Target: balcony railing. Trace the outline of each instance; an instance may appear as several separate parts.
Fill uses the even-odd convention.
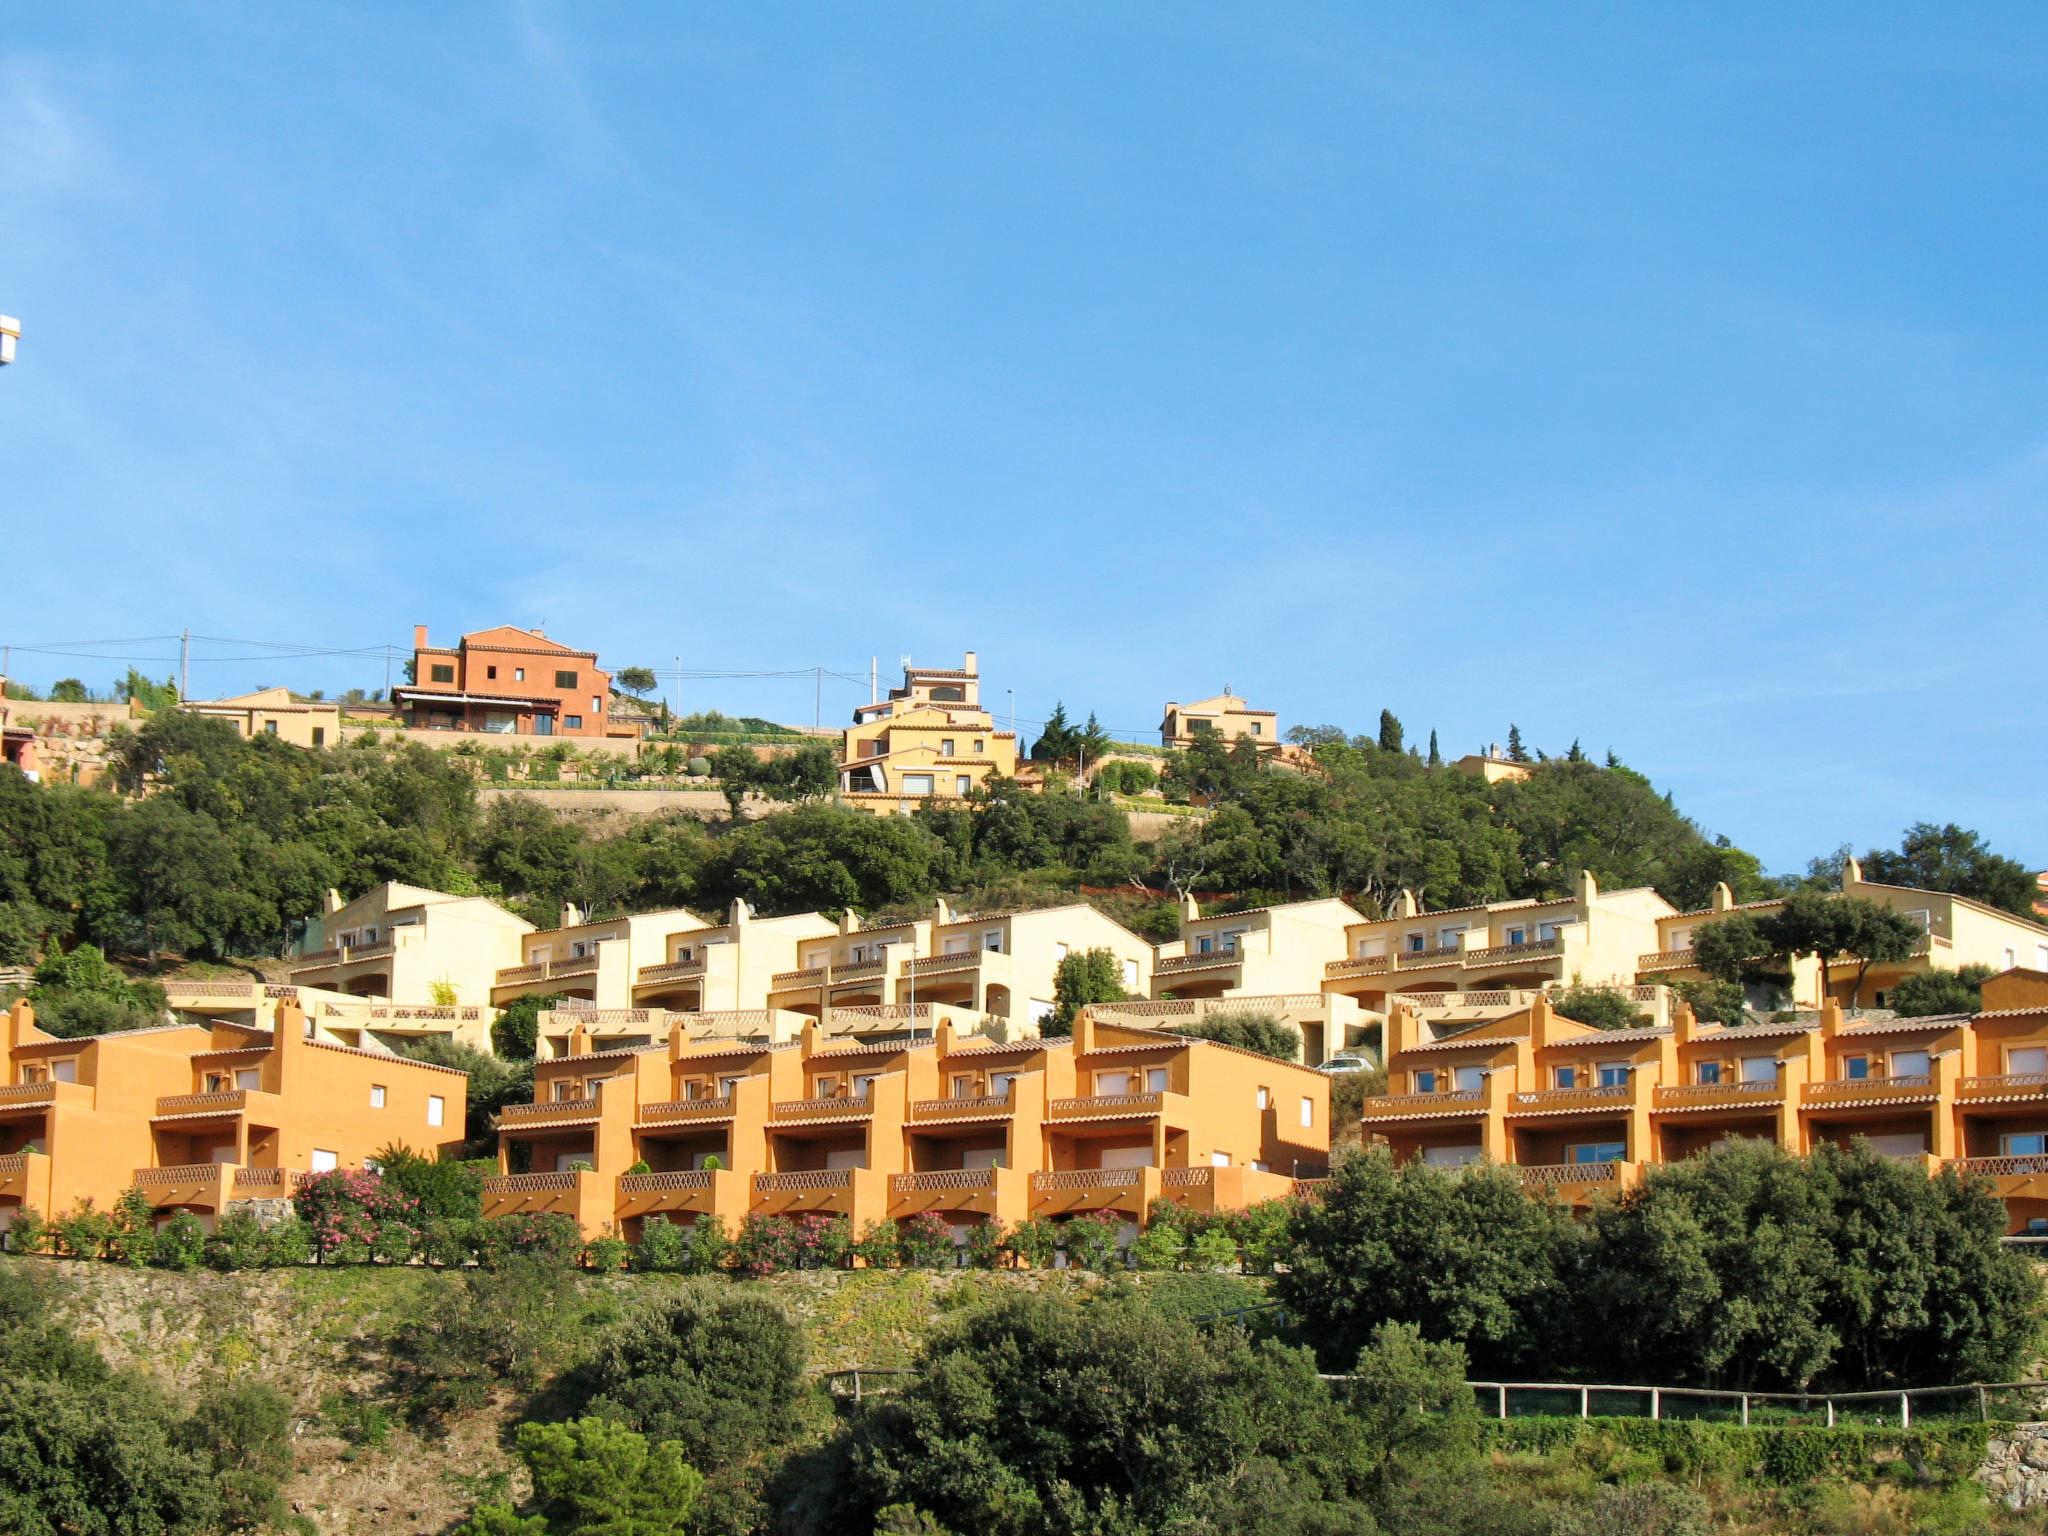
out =
[[[204,1114],[237,1113],[247,1108],[249,1089],[237,1089],[182,1095],[160,1096],[156,1102],[155,1116],[160,1118],[165,1117]]]
[[[1049,1192],[1065,1190],[1108,1189],[1123,1189],[1141,1186],[1146,1169],[1141,1168],[1121,1168],[1117,1169],[1076,1169],[1034,1173],[1030,1179],[1033,1192]]]
[[[172,981],[165,984],[165,991],[175,997],[252,999],[265,993],[264,985],[252,979],[241,981]]]
[[[1525,1185],[1534,1188],[1550,1188],[1574,1184],[1618,1184],[1622,1164],[1617,1161],[1606,1162],[1521,1165],[1517,1170]]]
[[[1152,1092],[1094,1095],[1051,1099],[1048,1103],[1048,1115],[1052,1118],[1084,1117],[1113,1114],[1138,1114],[1157,1113],[1163,1106],[1163,1093]]]
[[[814,1170],[780,1173],[763,1173],[755,1175],[754,1186],[757,1193],[795,1193],[848,1189],[852,1186],[854,1170],[837,1169],[833,1170]]]
[[[1783,1098],[1784,1084],[1775,1077],[1767,1080],[1731,1080],[1713,1083],[1696,1083],[1660,1086],[1654,1091],[1653,1108],[1674,1108],[1708,1106],[1720,1103],[1761,1102]]]
[[[729,1094],[721,1096],[659,1103],[640,1106],[639,1119],[642,1124],[732,1117],[734,1110],[734,1097]]]
[[[1240,952],[1233,949],[1166,958],[1155,962],[1153,972],[1155,976],[1163,976],[1207,968],[1231,966],[1237,964],[1241,957]]]
[[[669,1191],[706,1191],[713,1187],[713,1169],[623,1175],[618,1181],[618,1189],[621,1194],[650,1193]]]
[[[1214,1167],[1179,1167],[1163,1169],[1161,1177],[1162,1187],[1167,1189],[1208,1187],[1214,1184]]]
[[[29,1154],[25,1153],[0,1155],[0,1177],[15,1174],[26,1173]]]
[[[1394,968],[1394,959],[1390,954],[1358,957],[1329,962],[1325,965],[1325,976],[1330,979],[1340,979],[1383,972]]]
[[[636,984],[642,985],[671,980],[703,976],[707,967],[706,957],[699,956],[692,959],[642,967],[637,973]]]
[[[232,1183],[236,1189],[271,1190],[282,1192],[289,1188],[295,1188],[302,1181],[303,1175],[293,1173],[288,1176],[287,1170],[275,1167],[263,1168],[243,1168],[236,1169]]]
[[[1009,1113],[1014,1107],[1013,1095],[1005,1094],[962,1096],[916,1101],[911,1105],[911,1118],[915,1120],[940,1119],[958,1116],[983,1116]]]
[[[1363,1118],[1372,1118],[1377,1115],[1403,1115],[1441,1110],[1445,1112],[1465,1112],[1479,1109],[1483,1105],[1484,1095],[1480,1089],[1465,1089],[1368,1097],[1363,1104]]]
[[[231,1165],[207,1163],[136,1169],[131,1180],[137,1187],[148,1188],[177,1184],[215,1182]]]
[[[974,969],[980,964],[982,952],[973,950],[920,957],[910,961],[906,968],[906,974],[919,976]]]
[[[520,1194],[575,1191],[578,1183],[578,1172],[571,1170],[566,1170],[486,1177],[482,1184],[482,1194]]]
[[[1879,1078],[1839,1079],[1807,1083],[1802,1088],[1802,1100],[1809,1103],[1822,1103],[1878,1099],[1908,1099],[1933,1097],[1935,1089],[1932,1076],[1927,1073]]]
[[[1638,959],[1638,971],[1646,971],[1696,968],[1697,962],[1694,952],[1690,948],[1642,953]]]
[[[994,1189],[998,1170],[990,1168],[975,1169],[954,1169],[898,1174],[890,1178],[891,1193],[904,1194],[921,1192]]]
[[[1528,1111],[1599,1107],[1609,1104],[1624,1104],[1631,1100],[1633,1092],[1630,1082],[1616,1084],[1597,1084],[1521,1092],[1513,1095],[1511,1110]]]
[[[1464,957],[1467,963],[1492,963],[1497,961],[1548,956],[1561,953],[1562,941],[1556,938],[1531,941],[1516,944],[1507,944],[1467,950]]]
[[[596,1119],[599,1114],[599,1100],[595,1097],[579,1097],[538,1103],[505,1105],[499,1112],[500,1124],[529,1124],[550,1121],[574,1122]]]
[[[776,973],[771,978],[771,986],[776,989],[784,989],[812,984],[824,981],[829,970],[828,966],[814,966]]]
[[[770,1118],[774,1120],[823,1117],[855,1118],[870,1115],[874,1109],[872,1096],[833,1096],[776,1102],[771,1105]]]
[[[886,963],[880,959],[831,968],[830,979],[833,983],[850,982],[880,978],[885,974]]]
[[[1943,1165],[1965,1175],[2002,1176],[2032,1175],[2048,1173],[2048,1154],[1990,1156],[1950,1159]]]
[[[1998,1096],[2019,1095],[2032,1096],[2048,1093],[2048,1073],[2022,1073],[2018,1074],[1986,1075],[1964,1077],[1959,1080],[1957,1090],[1959,1096]]]
[[[1401,951],[1398,956],[1398,965],[1402,968],[1437,965],[1460,959],[1462,954],[1461,946],[1456,944],[1425,947],[1421,949]]]
[[[53,1081],[0,1086],[0,1107],[35,1106],[54,1103],[57,1084]]]

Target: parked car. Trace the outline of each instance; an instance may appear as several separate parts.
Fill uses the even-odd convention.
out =
[[[1340,1053],[1319,1064],[1315,1070],[1328,1074],[1337,1075],[1373,1070],[1374,1063],[1365,1058],[1350,1053]]]

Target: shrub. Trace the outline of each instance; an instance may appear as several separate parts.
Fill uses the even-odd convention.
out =
[[[653,1214],[644,1219],[640,1242],[633,1248],[632,1265],[638,1271],[656,1273],[682,1273],[687,1266],[691,1245],[685,1229],[662,1214]]]
[[[1551,1006],[1558,1016],[1604,1030],[1630,1028],[1649,1023],[1650,1016],[1637,1008],[1626,992],[1617,987],[1586,984],[1575,977],[1569,986],[1552,990],[1549,999]]]
[[[1713,1528],[1707,1501],[1691,1490],[1660,1481],[1598,1487],[1586,1502],[1564,1510],[1553,1525],[1554,1536],[1706,1536]]]
[[[189,1271],[199,1264],[204,1250],[206,1234],[200,1221],[189,1211],[180,1210],[157,1232],[151,1260],[156,1266],[176,1271]]]
[[[292,1267],[308,1263],[313,1255],[313,1237],[311,1229],[303,1219],[295,1215],[279,1220],[265,1234],[261,1262],[269,1267]]]
[[[956,1245],[950,1226],[936,1212],[921,1212],[900,1222],[898,1226],[898,1245],[905,1267],[933,1269],[953,1266],[956,1261]]]
[[[1254,1274],[1271,1274],[1275,1263],[1286,1243],[1294,1202],[1285,1198],[1259,1202],[1232,1214],[1227,1219],[1247,1271]]]
[[[462,1267],[475,1255],[477,1244],[477,1222],[473,1220],[443,1219],[430,1219],[422,1227],[418,1235],[417,1250],[419,1257],[427,1264],[436,1268]]]
[[[706,1213],[697,1217],[688,1227],[688,1251],[686,1263],[687,1272],[698,1275],[708,1275],[722,1270],[732,1257],[734,1242],[726,1231],[723,1218]]]
[[[49,1226],[41,1214],[31,1207],[24,1206],[18,1209],[6,1231],[6,1251],[15,1254],[32,1254],[42,1250],[49,1238]]]
[[[631,1254],[631,1246],[613,1233],[608,1232],[585,1243],[582,1254],[582,1261],[586,1267],[600,1274],[615,1274],[626,1267]]]
[[[1174,1027],[1174,1032],[1189,1037],[1215,1041],[1283,1061],[1296,1062],[1301,1060],[1302,1044],[1300,1033],[1274,1014],[1249,1010],[1218,1011],[1189,1024]]]
[[[139,1187],[131,1186],[119,1198],[111,1213],[112,1223],[106,1246],[106,1256],[116,1262],[132,1267],[143,1267],[151,1262],[156,1248],[155,1207],[148,1195]]]
[[[322,1262],[359,1262],[396,1253],[408,1254],[419,1219],[420,1204],[413,1196],[369,1170],[338,1170],[309,1175],[301,1181],[293,1196],[294,1209],[311,1231],[315,1251]]]
[[[1100,1273],[1123,1267],[1122,1250],[1123,1219],[1114,1211],[1097,1211],[1070,1218],[1063,1224],[1062,1235],[1070,1263]]]
[[[1157,1211],[1159,1206],[1172,1204],[1165,1201],[1155,1202],[1153,1218],[1130,1247],[1131,1262],[1140,1270],[1161,1271],[1178,1269],[1187,1256],[1189,1244],[1187,1232],[1180,1222],[1164,1216]]]
[[[591,1416],[570,1423],[520,1424],[515,1441],[531,1475],[538,1516],[524,1520],[508,1505],[483,1505],[460,1531],[470,1536],[543,1536],[550,1531],[608,1536],[681,1536],[703,1489],[703,1478],[684,1460],[683,1447],[673,1441],[652,1442],[632,1429]]]
[[[794,1230],[789,1223],[778,1217],[759,1213],[750,1213],[743,1220],[732,1250],[733,1263],[749,1275],[760,1277],[794,1268],[796,1264],[796,1247]]]
[[[993,1270],[1001,1263],[1006,1247],[1004,1224],[999,1218],[992,1215],[968,1228],[963,1249],[964,1257],[968,1265],[976,1269]]]
[[[795,1267],[803,1270],[844,1268],[850,1259],[853,1241],[850,1218],[844,1215],[826,1215],[822,1213],[807,1213],[792,1221],[792,1250]]]
[[[253,1269],[269,1261],[270,1244],[268,1235],[254,1217],[242,1210],[222,1215],[204,1241],[201,1257],[209,1268],[224,1271]]]
[[[1239,1251],[1237,1242],[1228,1226],[1220,1222],[1212,1222],[1196,1233],[1188,1244],[1186,1261],[1191,1268],[1204,1271],[1235,1270],[1239,1267]]]
[[[82,1197],[67,1214],[51,1222],[50,1229],[58,1252],[67,1257],[82,1259],[98,1259],[102,1256],[115,1230],[115,1221],[108,1213],[98,1210],[90,1197]]]
[[[400,1143],[383,1148],[373,1156],[385,1185],[410,1197],[416,1205],[415,1223],[435,1219],[473,1220],[481,1216],[481,1193],[487,1165],[478,1161],[453,1160],[441,1161],[421,1154]]]
[[[562,1212],[516,1213],[479,1222],[478,1258],[485,1267],[494,1267],[523,1257],[567,1269],[579,1260],[584,1243],[576,1221]]]
[[[1014,1227],[1007,1237],[1006,1246],[1016,1260],[1033,1268],[1047,1268],[1053,1264],[1060,1244],[1060,1233],[1057,1225],[1047,1218],[1030,1218]]]
[[[429,1310],[397,1332],[392,1352],[419,1414],[431,1420],[480,1407],[500,1380],[528,1391],[557,1363],[571,1341],[576,1279],[564,1264],[529,1254],[513,1254],[494,1268],[464,1272],[458,1285],[441,1288]]]
[[[853,1255],[871,1268],[888,1268],[901,1261],[895,1224],[884,1220],[876,1220],[870,1222],[853,1245]]]

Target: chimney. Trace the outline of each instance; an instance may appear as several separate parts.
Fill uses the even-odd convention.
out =
[[[329,915],[339,911],[344,904],[337,889],[329,888],[326,893],[324,900],[324,912]]]
[[[978,657],[976,652],[972,650],[965,651],[964,666],[963,670],[970,675],[977,675],[978,663]]]
[[[426,624],[415,624],[413,643],[415,650],[427,648],[429,630]]]
[[[1712,911],[1730,911],[1735,905],[1731,889],[1725,882],[1717,882],[1713,890],[1710,903]]]
[[[1181,904],[1181,918],[1184,923],[1198,919],[1201,915],[1199,905],[1192,892],[1183,892]]]
[[[567,928],[578,926],[583,920],[578,908],[572,903],[565,901],[561,907],[558,927]]]

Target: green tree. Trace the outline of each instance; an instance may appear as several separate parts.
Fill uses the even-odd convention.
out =
[[[1981,1008],[1981,987],[1994,973],[1990,966],[1966,965],[1954,971],[1932,970],[1905,975],[1895,984],[1887,999],[1889,1006],[1902,1016],[1916,1017],[1976,1013]]]
[[[162,986],[150,980],[132,981],[107,961],[99,948],[84,943],[69,953],[52,952],[37,969],[28,997],[36,1011],[38,1025],[50,1034],[70,1038],[157,1026],[168,1018],[168,1001]]]
[[[1430,1342],[1414,1324],[1385,1322],[1378,1325],[1351,1368],[1352,1378],[1343,1395],[1361,1419],[1365,1442],[1372,1448],[1376,1480],[1383,1485],[1398,1475],[1426,1469],[1446,1470],[1473,1457],[1479,1436],[1475,1396],[1467,1383],[1466,1351],[1456,1343]]]
[[[65,678],[56,681],[50,688],[49,696],[52,702],[83,703],[88,701],[89,695],[83,682],[76,678]]]
[[[1173,1032],[1191,1037],[1216,1041],[1284,1061],[1297,1062],[1301,1061],[1302,1041],[1299,1031],[1288,1025],[1277,1015],[1250,1009],[1215,1012],[1187,1024],[1175,1026]]]
[[[1603,1030],[1635,1028],[1650,1023],[1650,1016],[1638,1008],[1624,990],[1615,986],[1587,984],[1575,976],[1570,985],[1553,991],[1550,997],[1551,1006],[1559,1016]]]
[[[1071,1036],[1074,1018],[1083,1007],[1090,1004],[1123,1001],[1129,996],[1122,982],[1122,961],[1106,947],[1070,953],[1059,961],[1054,976],[1054,1009],[1050,1017],[1041,1024],[1042,1033],[1049,1037]]]
[[[706,906],[725,907],[737,896],[768,917],[810,910],[834,913],[929,902],[938,890],[934,869],[941,849],[916,818],[874,816],[835,805],[806,805],[734,828],[714,844],[699,879],[697,901]]]
[[[531,1062],[536,1056],[540,1013],[559,1007],[564,1000],[559,994],[543,994],[520,997],[507,1004],[491,1026],[492,1047],[498,1056],[510,1061]]]
[[[1760,937],[1772,952],[1786,956],[1813,955],[1819,963],[1823,995],[1832,995],[1833,965],[1845,957],[1856,963],[1855,981],[1851,990],[1851,1004],[1859,1004],[1863,981],[1872,963],[1896,963],[1909,957],[1925,935],[1909,918],[1867,898],[1845,897],[1810,888],[1790,894],[1779,911],[1757,924]]]
[[[1029,755],[1031,761],[1055,764],[1076,762],[1082,749],[1081,733],[1068,722],[1063,702],[1056,704],[1046,721],[1039,737],[1031,747]]]
[[[1437,732],[1433,727],[1430,732],[1426,762],[1427,766],[1433,768],[1442,766],[1443,760],[1439,749]]]
[[[657,678],[653,669],[637,666],[620,668],[613,678],[618,690],[637,698],[642,698],[657,686]]]
[[[672,1441],[653,1443],[635,1431],[600,1418],[588,1417],[565,1423],[520,1424],[515,1436],[518,1451],[530,1470],[539,1517],[520,1518],[509,1506],[483,1506],[463,1529],[470,1536],[678,1536],[686,1530],[703,1487],[702,1477],[686,1463],[682,1446]]]
[[[1379,717],[1377,746],[1380,751],[1399,752],[1404,749],[1404,734],[1402,724],[1397,716],[1389,709],[1382,708]]]
[[[1760,964],[1767,963],[1772,956],[1773,941],[1766,935],[1757,919],[1748,914],[1736,914],[1703,925],[1695,932],[1693,943],[1693,960],[1711,979],[1736,985],[1755,978]]]
[[[1865,878],[1873,882],[1956,894],[1991,905],[2032,921],[2040,921],[2034,905],[2040,894],[2033,871],[2024,863],[1992,851],[1979,833],[1951,824],[1916,823],[1906,829],[1898,850],[1871,850],[1862,861]]]
[[[1517,724],[1511,723],[1506,751],[1508,760],[1519,763],[1527,763],[1530,759]]]

